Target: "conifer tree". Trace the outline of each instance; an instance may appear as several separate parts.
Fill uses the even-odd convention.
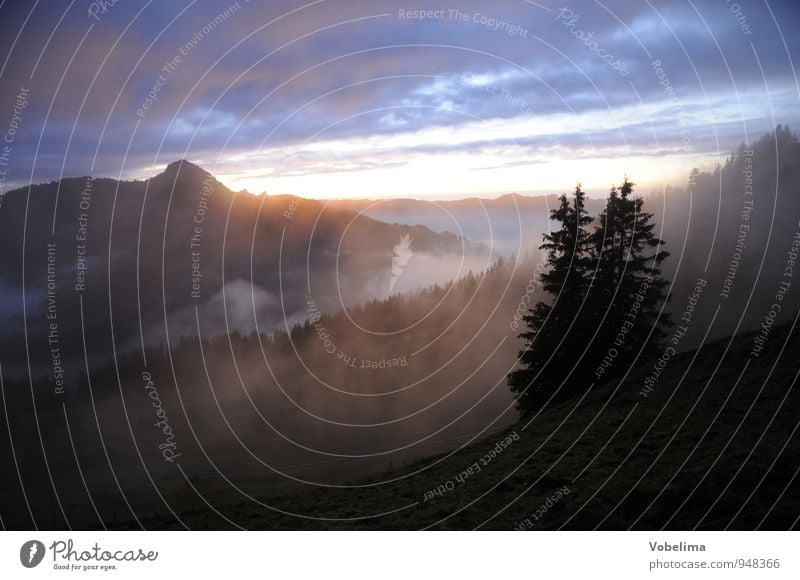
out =
[[[626,177],[619,189],[612,188],[605,209],[599,216],[597,228],[590,238],[596,262],[591,294],[593,324],[597,330],[594,342],[598,347],[592,350],[594,362],[598,364],[613,347],[613,361],[602,374],[603,379],[624,372],[640,352],[645,357],[652,352],[665,335],[664,328],[670,324],[668,314],[659,312],[669,298],[666,294],[667,280],[662,279],[660,265],[670,254],[661,249],[665,242],[657,237],[654,231],[653,214],[643,210],[644,199],[633,195],[633,183]]]
[[[613,187],[594,232],[587,229],[594,219],[585,211],[585,195],[578,186],[572,199],[562,194],[559,207],[551,212],[551,219],[561,225],[552,233],[544,236],[548,270],[541,277],[543,290],[552,296],[552,301],[538,303],[523,319],[529,328],[518,336],[524,340],[524,348],[520,352],[520,368],[509,374],[509,386],[516,396],[518,408],[525,414],[538,410],[549,401],[558,402],[584,392],[593,383],[624,372],[640,355],[646,357],[656,351],[666,334],[664,328],[670,325],[668,314],[660,313],[668,297],[660,266],[669,254],[661,249],[665,242],[656,236],[651,213],[643,211],[644,200],[633,195],[633,183],[626,178],[619,189]],[[603,360],[611,360],[600,373],[596,372]]]
[[[551,233],[544,235],[544,242],[539,248],[546,250],[548,270],[541,275],[542,289],[553,297],[552,303],[539,301],[523,318],[529,329],[518,336],[525,342],[518,359],[522,367],[509,374],[509,386],[516,396],[518,408],[525,413],[537,410],[552,397],[561,400],[571,395],[575,384],[567,380],[572,369],[565,361],[569,361],[581,346],[584,328],[578,317],[582,307],[588,286],[588,274],[592,264],[590,249],[591,238],[587,228],[592,221],[585,208],[585,195],[579,183],[571,200],[566,194],[561,196],[559,207],[551,211],[551,219],[561,225]]]

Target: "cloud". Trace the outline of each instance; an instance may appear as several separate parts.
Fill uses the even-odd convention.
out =
[[[198,318],[203,336],[219,336],[235,331],[248,335],[258,326],[261,331],[282,327],[281,300],[268,291],[243,279],[237,279],[225,284],[221,290],[213,295],[195,310],[193,305],[171,315],[168,324],[169,336],[174,338],[197,335]],[[161,336],[161,330],[152,329],[156,338]]]
[[[798,88],[790,60],[797,60],[799,42],[786,23],[798,21],[798,4],[740,6],[739,14],[724,2],[696,6],[670,3],[570,2],[567,8],[578,17],[571,29],[557,18],[560,7],[520,2],[494,6],[475,0],[459,2],[459,15],[445,8],[437,19],[401,18],[399,10],[430,9],[429,3],[376,1],[300,3],[286,0],[267,4],[225,0],[178,6],[140,1],[117,3],[96,21],[77,3],[64,14],[55,2],[35,8],[19,4],[0,7],[1,44],[9,56],[0,85],[0,113],[9,111],[19,87],[30,87],[31,101],[14,148],[8,183],[23,183],[81,174],[143,176],[151,168],[182,157],[218,165],[218,172],[234,176],[253,172],[236,161],[263,157],[274,165],[277,151],[294,151],[333,144],[348,158],[341,167],[375,171],[376,165],[405,166],[421,152],[447,154],[455,144],[436,139],[442,133],[486,135],[459,143],[479,153],[507,147],[510,137],[492,130],[505,125],[521,144],[512,165],[535,157],[539,130],[523,136],[520,127],[547,127],[566,155],[582,156],[588,142],[603,155],[627,146],[644,154],[670,150],[686,127],[693,132],[693,152],[725,149],[771,128],[773,120],[796,124]],[[295,157],[284,165],[297,176],[338,171],[315,158],[302,168]],[[599,54],[613,55],[631,71],[627,77],[607,65]],[[659,60],[675,98],[671,100],[651,63]],[[385,142],[382,152],[348,153],[372,141]],[[687,126],[678,126],[675,106],[688,118]],[[413,135],[416,147],[394,146]],[[576,38],[576,28],[592,38]],[[268,179],[260,189],[274,189]],[[151,98],[144,115],[137,114]]]

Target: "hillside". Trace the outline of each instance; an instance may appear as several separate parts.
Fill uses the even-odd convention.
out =
[[[457,272],[458,261],[486,263],[489,250],[450,234],[434,232],[423,226],[389,225],[347,210],[328,207],[321,202],[286,196],[259,196],[230,190],[203,169],[183,159],[168,165],[162,172],[147,180],[121,181],[85,176],[65,179],[7,192],[0,218],[0,342],[4,372],[13,376],[27,373],[24,335],[33,344],[47,342],[51,321],[56,323],[70,387],[83,366],[83,354],[78,347],[84,339],[91,364],[109,360],[117,353],[197,333],[195,312],[204,320],[207,334],[276,330],[306,318],[305,294],[317,294],[320,308],[328,311],[388,295],[393,249],[406,234],[418,256],[395,288],[396,293],[448,279]],[[30,363],[35,375],[49,367],[47,349],[32,348]],[[45,317],[50,307],[55,320]]]
[[[0,431],[0,460],[16,467],[0,473],[4,502],[11,507],[2,514],[6,526],[16,527],[33,520],[46,527],[61,528],[79,524],[91,515],[92,498],[106,520],[127,512],[127,500],[135,513],[164,507],[149,479],[158,480],[159,491],[171,494],[196,477],[204,481],[217,470],[236,479],[237,484],[260,489],[288,484],[276,476],[286,466],[306,477],[340,482],[344,468],[347,477],[379,473],[388,462],[416,459],[452,447],[452,440],[492,424],[494,429],[516,420],[512,396],[501,379],[514,364],[518,348],[513,323],[534,264],[500,261],[480,275],[469,274],[454,282],[369,303],[330,315],[309,304],[309,319],[285,332],[205,336],[205,320],[198,321],[203,338],[185,336],[168,345],[150,346],[143,352],[121,353],[115,361],[79,374],[78,388],[53,398],[50,376],[4,380],[2,402],[12,436]],[[157,397],[158,412],[165,416],[180,457],[176,464],[162,458],[163,432],[157,428],[153,397]],[[50,488],[42,476],[42,447],[65,513],[45,508]],[[336,461],[339,457],[361,457],[355,466]],[[384,449],[398,449],[391,459],[383,454]],[[88,493],[82,489],[81,478],[88,480]],[[26,513],[26,500],[32,503],[31,513]],[[226,483],[218,476],[213,486]],[[309,473],[307,466],[321,466]]]
[[[796,529],[800,503],[796,461],[800,448],[797,432],[800,397],[795,383],[800,365],[800,341],[792,324],[774,328],[767,347],[759,358],[750,358],[754,334],[719,340],[671,359],[648,397],[639,394],[652,366],[640,365],[621,383],[601,384],[580,401],[569,402],[539,414],[531,423],[521,422],[498,435],[479,440],[457,450],[389,470],[379,476],[351,481],[346,488],[294,488],[279,492],[253,494],[267,508],[250,501],[237,501],[233,491],[205,496],[228,521],[192,500],[194,510],[177,513],[190,528],[216,529],[236,526],[265,529],[473,529],[629,529],[755,529]],[[142,519],[146,528],[176,527],[175,519]],[[201,478],[193,483],[200,495],[213,482]],[[188,507],[188,492],[176,504]],[[501,452],[481,463],[500,444]],[[481,471],[468,472],[477,461]]]
[[[791,286],[798,248],[795,160],[800,152],[796,137],[780,127],[711,172],[693,172],[689,189],[649,198],[645,208],[659,213],[670,256],[671,308],[681,334],[658,368],[640,360],[620,383],[591,384],[581,375],[570,389],[577,397],[520,423],[506,376],[518,365],[524,314],[535,302],[551,300],[557,292],[542,285],[544,266],[533,252],[506,259],[453,233],[437,233],[424,226],[389,224],[314,200],[231,192],[194,164],[177,162],[147,182],[71,179],[12,192],[5,207],[24,217],[29,203],[35,212],[0,229],[8,251],[0,256],[4,270],[0,394],[8,429],[0,432],[0,460],[14,468],[0,472],[6,527],[191,526],[416,528],[420,527],[583,528],[792,527],[798,506],[794,475],[797,343],[788,326],[800,298]],[[607,337],[582,336],[553,359],[558,368],[579,369],[577,357],[610,354]],[[591,308],[560,320],[542,342],[556,341],[568,321],[598,320]],[[716,212],[716,229],[702,226],[702,219]],[[467,213],[475,213],[480,200],[463,200]],[[497,206],[525,201],[513,196],[497,200]]]

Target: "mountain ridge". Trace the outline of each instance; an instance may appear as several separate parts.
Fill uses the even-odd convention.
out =
[[[435,256],[486,255],[488,249],[421,226],[389,225],[354,212],[288,196],[260,196],[232,191],[200,166],[185,160],[177,160],[147,181],[130,181],[86,176],[33,185],[7,192],[0,217],[0,267],[5,274],[0,289],[5,323],[0,328],[0,341],[7,349],[4,370],[23,372],[25,323],[33,340],[48,328],[44,314],[21,318],[26,303],[30,312],[45,312],[44,299],[48,283],[48,247],[54,264],[51,283],[58,298],[59,329],[67,343],[64,355],[80,363],[80,299],[104,313],[85,319],[87,349],[110,356],[112,307],[117,348],[134,348],[140,342],[164,341],[164,332],[193,334],[195,306],[207,313],[213,333],[225,333],[222,306],[252,300],[250,285],[260,299],[249,316],[245,308],[239,315],[238,329],[248,332],[258,320],[265,329],[280,324],[284,310],[292,322],[304,315],[307,286],[321,295],[318,306],[324,310],[339,309],[339,296],[315,291],[319,287],[339,287],[348,305],[380,296],[384,283],[388,287],[393,248],[405,234],[411,234],[418,252]],[[404,279],[413,282],[412,267]],[[223,286],[232,291],[223,299]]]

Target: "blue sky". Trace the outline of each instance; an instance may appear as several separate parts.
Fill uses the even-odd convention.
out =
[[[800,117],[800,34],[800,3],[794,0],[775,2],[680,1],[534,2],[528,0],[423,2],[329,0],[314,2],[195,2],[123,0],[112,3],[40,1],[3,3],[0,7],[0,44],[5,61],[0,71],[0,133],[14,123],[4,187],[86,174],[146,178],[180,157],[199,163],[233,188],[316,197],[409,197],[438,198],[564,191],[578,181],[600,193],[627,174],[645,188],[684,183],[692,166],[710,167],[741,142],[753,141],[780,122],[796,128]],[[20,90],[26,89],[25,106],[18,105]]]

